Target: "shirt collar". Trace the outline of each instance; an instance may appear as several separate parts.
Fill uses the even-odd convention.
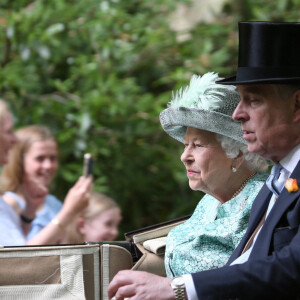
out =
[[[299,161],[300,157],[300,144],[299,144],[291,150],[287,156],[285,156],[281,161],[280,159],[280,164],[291,174],[297,165]]]

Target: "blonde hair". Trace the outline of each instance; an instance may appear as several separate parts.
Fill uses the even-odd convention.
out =
[[[4,115],[7,113],[11,113],[10,112],[5,101],[4,100],[0,98],[0,122],[2,123]]]
[[[4,124],[3,123],[5,120],[5,115],[9,114],[9,115],[11,114],[5,101],[6,100],[4,100],[0,98],[0,131],[2,132],[0,132],[2,135],[3,126]],[[1,144],[0,146],[1,148]]]
[[[70,244],[82,243],[85,241],[83,236],[78,230],[77,226],[77,222],[78,218],[82,218],[86,221],[90,221],[102,213],[108,210],[115,208],[120,208],[118,204],[111,198],[101,193],[97,192],[93,192],[89,200],[89,204],[87,208],[79,215],[67,226],[65,236],[63,243]]]
[[[0,194],[9,191],[16,192],[19,188],[22,182],[24,174],[24,169],[23,158],[25,153],[27,152],[34,142],[48,141],[49,140],[56,142],[54,136],[48,128],[40,125],[32,125],[21,128],[15,132],[18,140],[16,144],[12,148],[9,153],[8,161],[3,168],[0,178],[1,185],[0,186]],[[1,117],[1,104],[0,106],[0,119]]]

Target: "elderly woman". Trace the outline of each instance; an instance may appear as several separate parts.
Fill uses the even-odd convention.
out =
[[[207,73],[201,77],[196,75],[192,77],[189,87],[179,91],[169,104],[168,108],[161,113],[160,118],[163,129],[172,137],[184,144],[184,149],[181,159],[187,171],[187,175],[191,189],[205,192],[206,194],[199,203],[191,218],[183,224],[176,227],[169,233],[167,240],[165,263],[167,276],[172,277],[203,270],[221,267],[225,264],[233,251],[239,243],[246,230],[252,204],[257,194],[266,180],[267,174],[262,172],[266,170],[268,165],[266,161],[257,155],[249,153],[243,139],[240,124],[232,120],[231,116],[240,99],[239,95],[233,86],[226,86],[216,85],[217,75],[213,73]]]
[[[193,76],[189,86],[184,89],[179,90],[170,103],[168,108],[161,113],[160,118],[163,129],[172,137],[184,144],[184,149],[181,159],[186,168],[190,187],[194,190],[199,190],[206,193],[199,203],[191,217],[184,223],[171,230],[168,234],[165,257],[166,272],[168,277],[174,277],[223,266],[245,233],[247,226],[253,201],[264,183],[267,176],[264,172],[268,166],[267,162],[258,156],[248,152],[239,123],[232,120],[231,116],[240,99],[239,95],[233,86],[216,85],[215,81],[219,79],[215,73],[207,73],[201,77]],[[145,272],[135,271],[120,271],[111,282],[108,291],[109,298],[115,296],[117,300],[126,298],[143,299],[145,294],[150,299],[174,299],[174,292],[180,300],[181,284],[180,277],[173,280]]]

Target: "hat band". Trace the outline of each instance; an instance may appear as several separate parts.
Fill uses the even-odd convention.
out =
[[[280,78],[285,79],[299,77],[300,79],[300,67],[289,67],[281,68],[271,67],[265,66],[267,67],[238,67],[236,78],[237,81],[246,80],[268,79]]]

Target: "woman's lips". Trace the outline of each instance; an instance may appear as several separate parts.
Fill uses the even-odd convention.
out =
[[[188,169],[187,172],[188,175],[198,174],[199,173],[194,170]]]

